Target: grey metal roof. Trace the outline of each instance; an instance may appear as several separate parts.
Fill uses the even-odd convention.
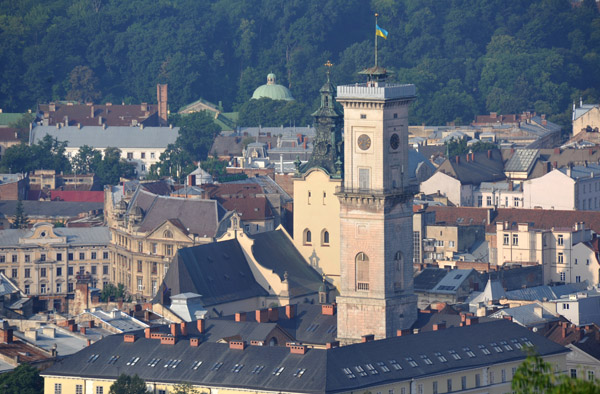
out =
[[[597,104],[584,104],[574,110],[574,114],[573,119],[575,120],[577,119],[592,109],[600,106]]]
[[[439,268],[426,268],[414,278],[414,289],[417,291],[429,291],[433,289],[447,274],[447,270]]]
[[[36,126],[31,132],[30,139],[30,143],[34,144],[40,141],[47,135],[56,138],[60,141],[67,141],[67,147],[77,148],[86,145],[95,148],[105,148],[109,147],[126,148],[166,148],[168,144],[174,144],[179,134],[179,128],[159,127],[134,127],[116,126],[103,128],[102,126],[85,126],[80,128],[73,126],[58,128],[55,126]]]
[[[110,336],[59,362],[42,372],[42,376],[67,376],[114,380],[122,373],[130,375],[136,374],[148,382],[189,382],[195,385],[238,388],[261,391],[309,393],[337,393],[363,390],[373,386],[382,386],[390,383],[484,367],[501,363],[525,360],[526,354],[522,348],[532,345],[541,356],[567,353],[567,349],[516,324],[503,320],[493,322],[368,342],[330,349],[308,349],[304,355],[291,353],[287,347],[250,346],[243,350],[230,349],[227,344],[203,342],[196,347],[191,347],[188,338],[179,338],[174,345],[161,345],[160,340],[140,338],[133,343],[125,343],[122,335]],[[175,366],[164,367],[170,360],[179,360]],[[368,363],[376,372],[361,374],[360,370],[369,371]],[[436,352],[442,353],[447,361],[439,361]],[[461,359],[449,356],[451,351],[457,352]],[[160,359],[154,367],[148,365],[155,359]],[[416,366],[410,366],[408,358],[412,358]],[[119,356],[113,363],[107,362],[114,356]],[[473,352],[474,358],[468,355],[465,348]],[[257,374],[257,366],[264,366]],[[422,355],[431,361],[425,362]],[[138,362],[130,362],[138,357]]]
[[[68,228],[60,227],[58,228],[53,228],[54,233],[61,237],[66,237],[67,245],[71,245],[75,246],[82,245],[95,245],[108,246],[110,239],[110,235],[108,227],[92,227],[88,228],[82,227],[78,227]],[[28,229],[8,229],[6,230],[0,230],[0,247],[16,247],[20,246],[27,247],[31,247],[31,244],[26,244],[20,245],[18,239],[33,236],[33,231]]]
[[[542,325],[548,322],[559,320],[559,318],[545,310],[539,303],[533,303],[513,308],[503,309],[488,316],[491,318],[503,319],[503,316],[512,316],[513,321],[526,327]],[[542,313],[539,317],[535,312],[535,308],[541,308]]]
[[[529,173],[533,167],[537,158],[539,155],[539,149],[517,149],[512,156],[505,165],[505,172],[524,172]]]
[[[472,269],[455,269],[448,272],[437,284],[431,291],[437,293],[445,293],[450,294],[455,293],[458,289],[474,270]]]
[[[545,299],[550,300],[558,299],[565,295],[571,294],[587,288],[587,284],[582,282],[583,283],[577,283],[554,286],[548,286],[546,285],[514,290],[506,292],[506,298],[510,300],[522,300],[533,301],[537,300],[541,301]]]
[[[103,203],[89,202],[46,201],[22,201],[24,213],[30,217],[67,218],[75,217],[82,213],[86,213],[92,211],[103,211]],[[0,201],[0,217],[11,217],[15,215],[17,205],[19,201]]]
[[[600,174],[600,163],[589,163],[584,166],[575,166],[571,167],[571,172],[570,176],[572,179],[587,178],[591,177],[592,175],[597,176],[597,174]],[[563,167],[558,170],[563,173],[568,175],[568,167]]]

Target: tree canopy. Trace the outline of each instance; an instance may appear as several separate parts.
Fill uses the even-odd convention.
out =
[[[11,372],[5,373],[0,375],[0,385],[3,389],[2,394],[43,394],[44,390],[43,378],[39,375],[39,371],[35,368],[28,364],[21,364]]]
[[[318,99],[318,90],[324,82],[324,62],[333,61],[332,81],[338,85],[363,81],[355,72],[373,64],[374,12],[380,13],[379,24],[389,32],[388,40],[380,40],[379,63],[393,72],[393,81],[416,83],[418,96],[411,112],[411,123],[443,124],[447,122],[471,122],[476,114],[494,111],[505,113],[533,110],[547,114],[550,120],[568,124],[571,104],[581,96],[587,101],[600,101],[600,17],[594,0],[459,0],[449,1],[427,0],[293,0],[277,2],[266,0],[192,0],[149,2],[145,0],[116,1],[98,0],[0,0],[0,81],[0,109],[24,112],[38,103],[67,98],[132,103],[156,101],[156,83],[168,83],[171,112],[200,98],[222,103],[226,111],[241,109],[270,71],[278,75],[278,82],[288,87],[300,105],[315,109]],[[276,122],[288,124],[289,114]]]
[[[146,387],[145,381],[137,375],[131,376],[125,374],[121,374],[117,379],[111,386],[110,389],[109,394],[148,394]]]

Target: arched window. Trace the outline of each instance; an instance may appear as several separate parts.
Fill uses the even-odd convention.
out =
[[[369,291],[369,258],[365,253],[361,252],[356,255],[355,259],[356,271],[356,290]]]
[[[311,244],[312,240],[311,230],[305,229],[304,232],[303,238],[304,244]]]
[[[397,291],[401,291],[404,287],[404,260],[403,255],[401,251],[397,251],[394,256],[394,289]]]
[[[330,240],[329,237],[329,233],[325,228],[322,232],[321,241],[322,245],[329,245]]]
[[[169,230],[165,230],[163,234],[163,237],[166,238],[173,238],[173,233]]]

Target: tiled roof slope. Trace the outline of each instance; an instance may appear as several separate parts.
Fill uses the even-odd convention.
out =
[[[442,172],[458,180],[463,184],[472,184],[477,185],[483,182],[488,182],[501,180],[505,178],[502,156],[499,150],[494,149],[490,151],[457,156],[446,160],[437,170],[437,172]]]
[[[283,230],[276,230],[257,234],[250,237],[255,241],[252,247],[252,252],[258,263],[265,267],[274,271],[283,281],[286,271],[287,273],[291,296],[295,297],[317,293],[322,283],[322,278],[304,259],[293,243],[286,235]]]
[[[256,281],[240,246],[236,239],[220,242],[216,242],[180,249],[173,259],[157,294],[155,302],[161,301],[161,295],[166,294],[174,295],[189,292],[201,295],[203,306],[208,306],[260,296],[267,296],[268,294]]]
[[[48,119],[48,125],[52,126],[58,123],[65,123],[67,117],[69,125],[76,125],[79,123],[83,126],[97,126],[104,123],[110,126],[130,126],[141,123],[147,126],[158,126],[158,119],[156,115],[158,111],[158,105],[118,105],[96,104],[91,105],[85,104],[71,104],[55,103],[55,110],[50,111],[50,104],[40,104],[39,109],[43,118]]]
[[[496,233],[496,222],[509,222],[509,224],[526,223],[530,223],[532,229],[546,229],[571,227],[578,222],[584,222],[586,227],[590,228],[596,232],[600,232],[600,212],[594,211],[547,210],[535,209],[523,209],[499,208],[492,215],[492,223],[487,223],[488,212],[488,208],[431,206],[427,208],[428,212],[434,211],[436,216],[436,223],[459,224],[463,225],[474,224],[482,224],[487,226],[486,232]]]
[[[330,349],[308,349],[305,354],[293,354],[287,347],[249,346],[243,350],[231,349],[227,344],[204,342],[195,347],[190,346],[189,340],[185,338],[178,339],[174,345],[161,345],[160,340],[141,338],[132,343],[125,343],[122,335],[112,335],[57,363],[43,372],[42,376],[68,376],[101,379],[115,379],[122,373],[130,375],[136,374],[148,382],[189,382],[195,385],[238,388],[263,391],[309,393],[337,393],[363,390],[372,386],[477,368],[482,368],[495,364],[524,360],[527,354],[519,348],[532,344],[541,356],[567,353],[567,349],[546,339],[539,335],[508,321],[494,322],[374,341]],[[360,377],[358,372],[349,376],[343,369],[359,366],[366,370],[366,364],[372,364],[378,373]],[[501,348],[501,352],[494,350],[491,344],[506,341],[510,348]],[[176,367],[166,368],[162,367],[170,360],[180,360]],[[446,362],[440,362],[435,355],[436,351],[446,355]],[[464,347],[469,347],[476,357],[469,357],[465,352]],[[407,357],[411,357],[418,365],[414,368],[408,364]],[[479,345],[483,345],[491,352],[487,356],[480,350]],[[451,350],[462,356],[458,360],[448,354]],[[161,359],[155,367],[147,365],[154,359]],[[113,364],[107,361],[114,355],[120,356]],[[255,368],[258,364],[264,366],[262,372],[256,373]],[[425,355],[431,360],[430,364],[424,362],[421,355]],[[390,360],[395,360],[402,369],[395,368]],[[231,370],[237,365],[243,365],[236,373]],[[132,364],[129,360],[139,356],[139,361]],[[196,369],[192,368],[197,361],[203,361]],[[216,368],[216,363],[223,363]]]
[[[86,213],[92,211],[103,211],[103,202],[78,202],[56,201],[22,201],[25,214],[31,217],[46,217],[50,218],[59,217],[75,217],[82,213]],[[0,217],[11,217],[15,215],[17,205],[19,201],[0,201]]]

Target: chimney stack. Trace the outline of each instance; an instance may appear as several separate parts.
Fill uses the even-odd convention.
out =
[[[205,320],[203,319],[199,319],[197,322],[197,328],[199,333],[204,333],[205,331]]]
[[[240,350],[244,350],[246,347],[246,342],[244,341],[230,341],[229,344],[229,348],[231,349]]]
[[[398,330],[397,331],[397,336],[406,336],[412,334],[412,331],[409,329],[400,329]]]
[[[335,307],[334,305],[324,304],[322,306],[322,315],[327,315],[331,316],[335,315]]]
[[[433,324],[433,331],[437,331],[442,330],[446,328],[446,322],[444,321],[443,321]]]
[[[246,321],[246,312],[239,312],[235,314],[235,321],[238,322],[242,322]]]
[[[93,118],[95,117],[95,110],[93,105],[91,105],[90,108],[90,117]]]
[[[361,342],[366,343],[364,342],[369,342],[374,340],[374,335],[372,334],[366,334],[368,335],[363,335],[361,338]]]
[[[268,319],[270,322],[274,322],[278,321],[279,310],[278,307],[273,307],[275,308],[269,308],[268,311]]]
[[[159,122],[161,126],[166,125],[168,120],[168,84],[157,84],[157,94],[158,112]]]
[[[293,305],[286,305],[285,309],[287,318],[290,319],[294,318],[296,314],[296,306],[295,304]]]
[[[328,342],[326,345],[326,349],[329,349],[339,347],[340,343],[339,341],[331,341],[333,342]]]
[[[176,323],[171,323],[170,328],[172,337],[176,337],[178,333],[178,328]]]
[[[268,310],[266,309],[255,310],[255,320],[259,323],[264,323],[268,322]]]
[[[183,336],[187,336],[187,326],[186,322],[182,322],[181,324],[180,322],[180,327],[181,335]]]
[[[199,338],[191,338],[190,341],[190,346],[193,347],[198,347],[200,342],[199,343]]]

